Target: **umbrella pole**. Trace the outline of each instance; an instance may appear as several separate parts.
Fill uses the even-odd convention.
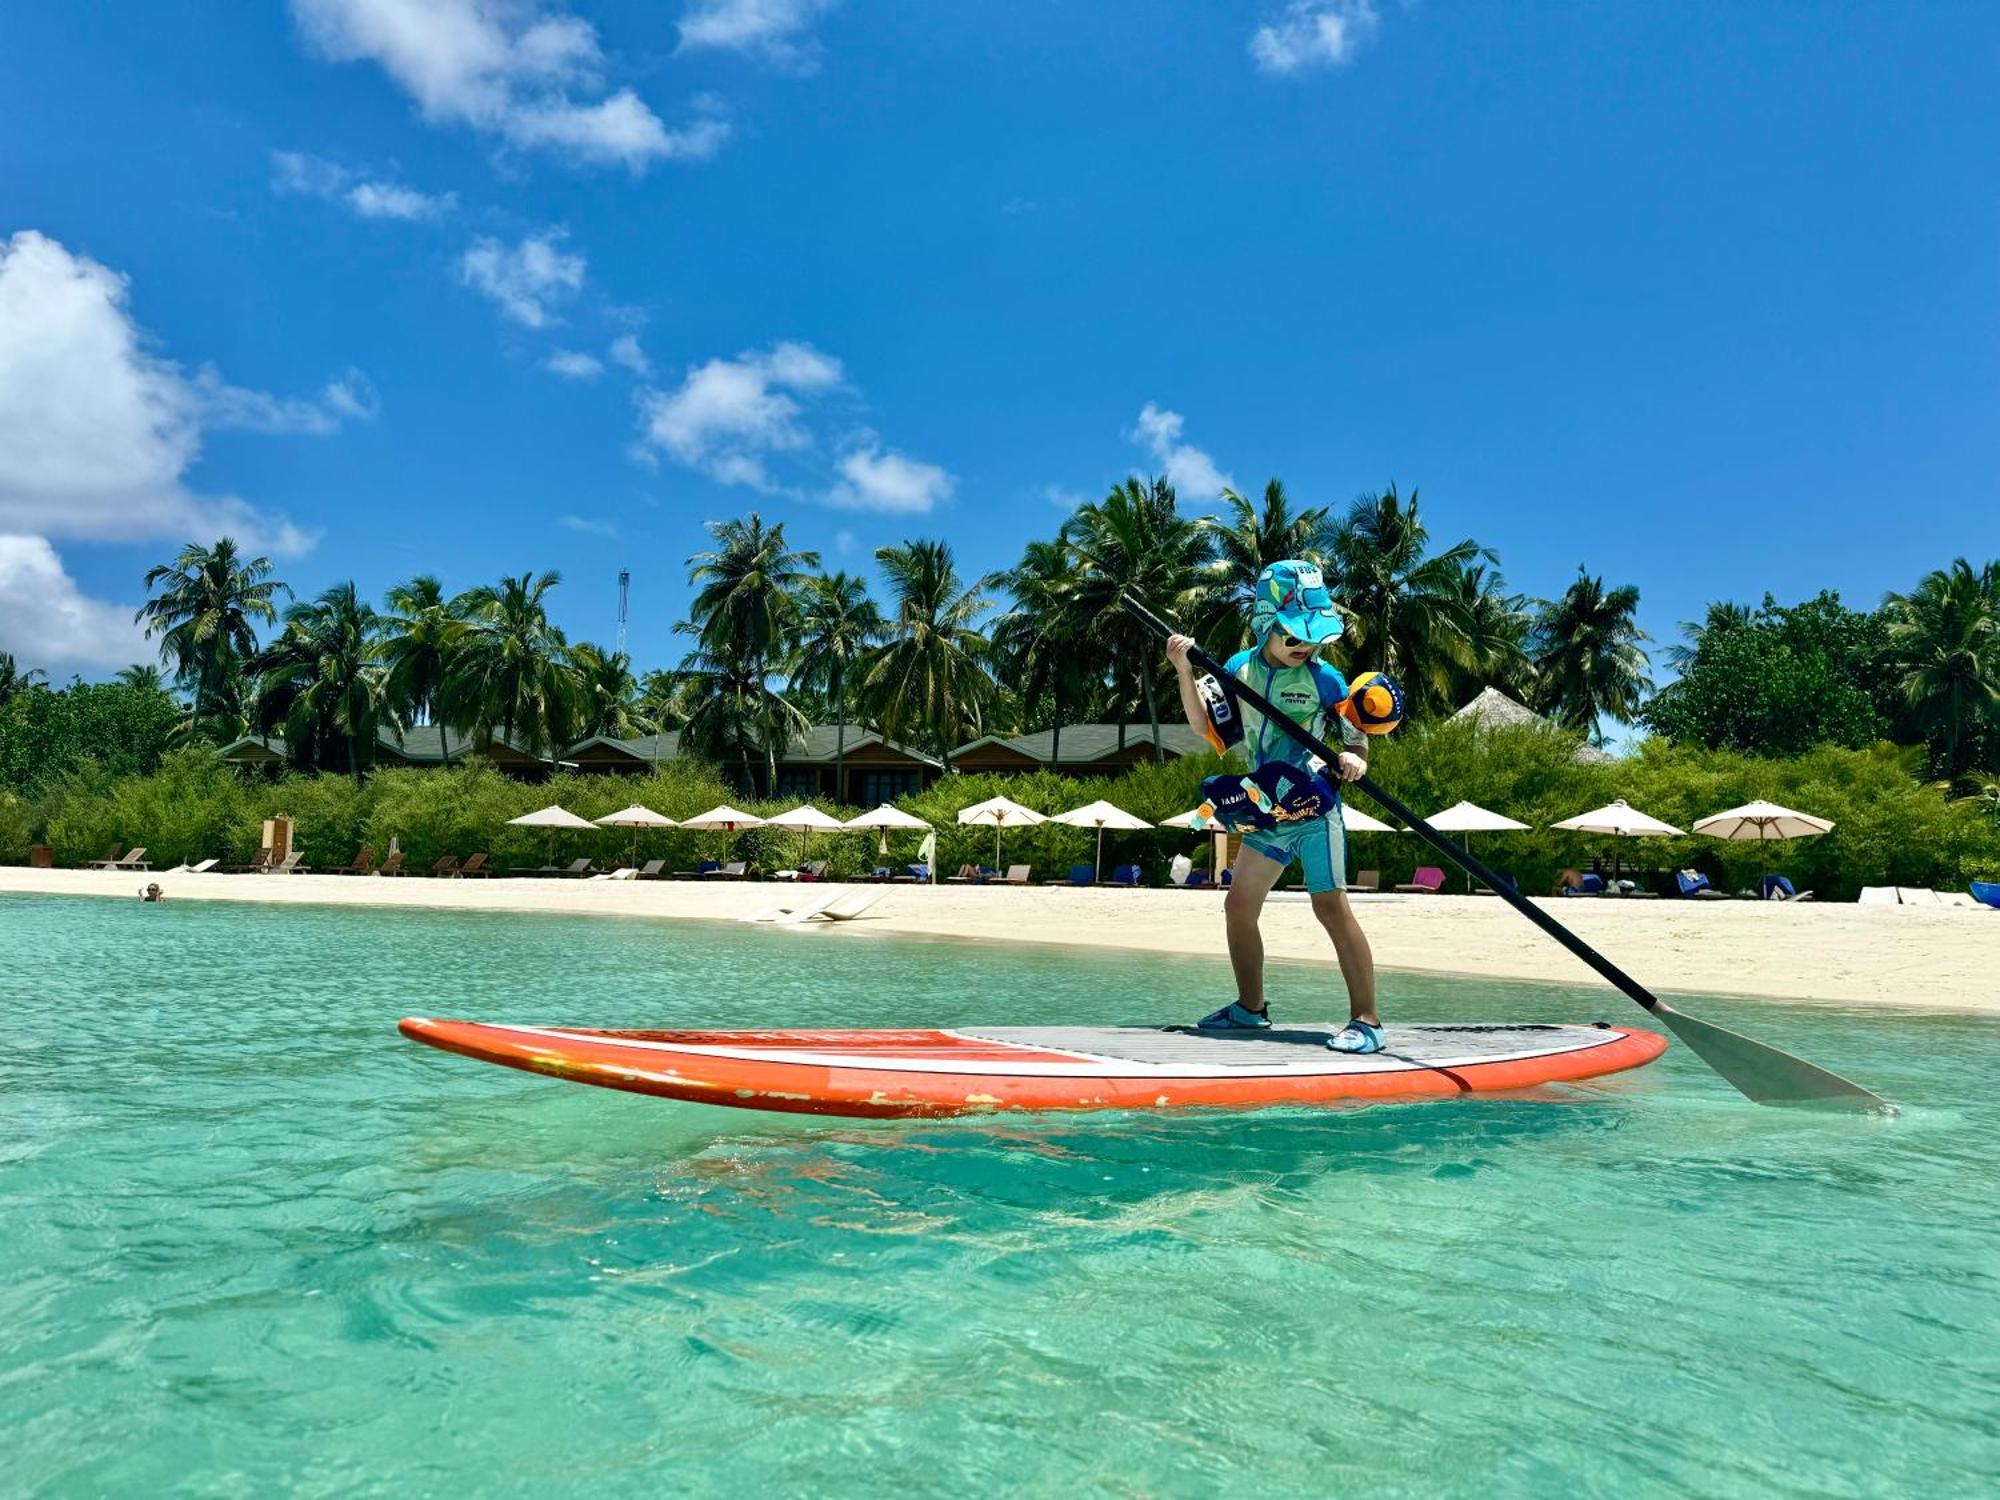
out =
[[[1097,834],[1096,855],[1094,869],[1094,883],[1101,883],[1101,866],[1102,858],[1103,824],[1100,823],[1097,828]]]
[[[994,859],[996,872],[1000,867],[1000,824],[996,820],[995,827],[995,850]]]

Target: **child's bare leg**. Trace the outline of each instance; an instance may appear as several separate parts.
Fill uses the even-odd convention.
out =
[[[1258,924],[1265,899],[1286,867],[1245,845],[1241,847],[1232,868],[1231,884],[1224,901],[1225,921],[1229,952],[1238,992],[1237,1003],[1252,1012],[1264,1010],[1263,979],[1264,947]]]
[[[1371,949],[1344,891],[1313,893],[1311,900],[1314,913],[1332,940],[1349,996],[1352,1018],[1379,1027],[1374,966]],[[1232,955],[1235,946],[1232,929]]]

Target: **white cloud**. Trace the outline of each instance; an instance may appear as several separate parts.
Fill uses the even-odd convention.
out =
[[[543,367],[553,373],[574,380],[595,380],[604,369],[602,362],[588,353],[570,350],[559,350],[546,360]]]
[[[644,388],[636,397],[641,416],[641,448],[665,452],[684,464],[705,470],[721,483],[765,490],[777,489],[763,462],[770,453],[809,447],[811,437],[799,420],[803,408],[795,396],[815,395],[839,386],[843,374],[840,362],[806,344],[782,341],[767,351],[747,351],[732,360],[714,359],[689,370],[681,385],[672,392]]]
[[[776,65],[804,73],[818,68],[819,46],[803,35],[818,16],[831,8],[834,0],[692,0],[679,24],[681,50],[718,49],[759,56]]]
[[[642,377],[651,374],[650,363],[635,335],[625,334],[614,340],[608,349],[608,358],[613,362]]]
[[[572,298],[584,284],[586,265],[585,256],[563,251],[564,230],[550,230],[538,235],[528,235],[511,249],[494,237],[482,236],[460,258],[460,281],[494,299],[505,315],[528,327],[541,328],[551,320],[550,304]]]
[[[1175,489],[1180,501],[1207,504],[1216,499],[1224,488],[1234,488],[1233,482],[1219,470],[1207,452],[1182,441],[1184,416],[1147,402],[1128,437],[1148,450],[1157,466]]]
[[[600,518],[586,518],[571,514],[565,514],[559,517],[559,524],[565,528],[581,533],[607,539],[614,539],[619,535],[615,522]]]
[[[582,164],[621,164],[637,172],[657,160],[702,159],[712,155],[729,133],[727,123],[704,119],[673,131],[629,88],[610,89],[604,78],[605,61],[594,27],[548,0],[292,0],[292,9],[307,40],[332,62],[374,61],[413,97],[427,121],[465,124],[522,148],[549,150]]]
[[[341,203],[361,218],[412,221],[439,218],[456,207],[455,194],[430,195],[398,183],[358,174],[337,163],[297,152],[274,152],[272,188],[278,193],[311,196]]]
[[[1044,487],[1043,496],[1053,507],[1068,512],[1073,512],[1085,503],[1085,497],[1082,493],[1070,490],[1060,485],[1051,484]]]
[[[325,389],[315,401],[289,400],[231,386],[211,369],[192,376],[153,352],[129,312],[127,279],[31,229],[0,241],[0,530],[42,536],[128,541],[164,536],[205,541],[228,533],[250,551],[303,552],[314,539],[285,518],[264,513],[235,497],[198,494],[186,487],[186,473],[197,462],[204,428],[226,426],[281,432],[329,433],[344,419],[373,413],[373,392],[353,373]]]
[[[1292,0],[1279,15],[1257,28],[1250,39],[1249,52],[1262,72],[1284,76],[1315,69],[1341,66],[1351,61],[1357,50],[1379,27],[1379,16],[1371,0]]]
[[[0,650],[13,654],[23,668],[82,669],[113,667],[152,658],[156,649],[146,643],[141,629],[134,621],[135,606],[110,604],[84,595],[64,567],[58,554],[44,537],[30,535],[0,534]]]
[[[872,443],[846,454],[837,465],[841,478],[826,495],[826,502],[839,508],[868,510],[894,514],[924,514],[950,496],[957,481],[940,466],[916,460]]]

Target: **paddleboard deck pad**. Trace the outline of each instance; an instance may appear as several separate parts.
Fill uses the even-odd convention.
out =
[[[851,1116],[940,1116],[1001,1111],[1234,1108],[1512,1091],[1593,1078],[1641,1066],[1665,1050],[1664,1035],[1605,1024],[1420,1024],[1388,1026],[1385,1052],[1364,1057],[1334,1053],[1324,1043],[1341,1022],[1286,1023],[1265,1031],[1213,1033],[1157,1026],[1001,1027],[889,1030],[609,1030],[411,1018],[399,1026],[410,1039],[480,1060],[586,1084],[669,1098],[751,1109]]]

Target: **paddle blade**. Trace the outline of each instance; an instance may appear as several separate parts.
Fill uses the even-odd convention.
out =
[[[1652,1012],[1679,1039],[1748,1098],[1757,1103],[1895,1114],[1895,1105],[1852,1081],[1736,1032],[1679,1012],[1662,1000]]]

